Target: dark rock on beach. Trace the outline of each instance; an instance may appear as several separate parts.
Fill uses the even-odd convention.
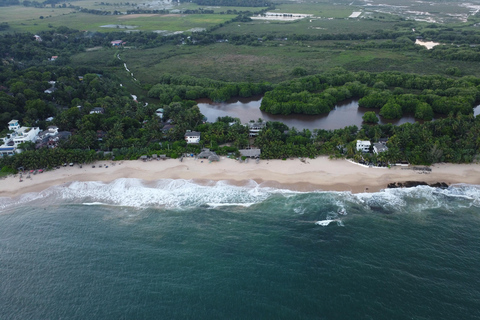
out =
[[[431,187],[439,188],[444,189],[448,188],[448,184],[444,182],[439,182],[431,184],[427,184],[426,182],[420,181],[407,181],[403,182],[397,182],[389,183],[386,188],[409,188],[423,185],[427,185]]]

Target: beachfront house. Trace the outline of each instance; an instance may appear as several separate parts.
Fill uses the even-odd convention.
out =
[[[365,152],[369,152],[371,144],[371,142],[370,141],[362,140],[357,140],[356,145],[356,150],[358,151]]]
[[[21,127],[18,120],[11,120],[8,124],[8,128],[10,132],[6,134],[8,135],[0,139],[0,143],[2,143],[0,146],[0,157],[6,156],[10,156],[16,153],[20,153],[22,151],[18,147],[21,143],[30,142],[36,141],[37,137],[40,132],[40,128],[36,127]]]
[[[185,134],[185,139],[188,145],[189,144],[198,144],[200,141],[200,132],[192,131],[187,131]]]

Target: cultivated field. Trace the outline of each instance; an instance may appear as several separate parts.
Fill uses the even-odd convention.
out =
[[[201,8],[208,10],[212,10],[216,13],[236,10],[237,11],[249,11],[254,12],[259,10],[262,8],[254,7],[238,7],[206,6],[200,6],[194,3],[190,2],[162,1],[121,2],[113,1],[82,0],[81,0],[72,3],[73,5],[88,9],[107,11],[113,12],[114,11],[125,12],[129,10],[139,9],[144,10],[197,10]]]
[[[235,15],[202,14],[182,15],[178,14],[160,15],[132,15],[106,16],[75,12],[70,9],[39,9],[31,8],[37,10],[45,10],[45,15],[53,10],[60,13],[55,16],[46,16],[42,19],[38,16],[34,18],[21,20],[22,19],[4,20],[10,24],[11,31],[26,31],[34,33],[51,28],[55,28],[61,26],[66,26],[80,30],[105,32],[120,31],[166,31],[170,32],[181,31],[187,31],[193,29],[204,29],[232,19]],[[8,15],[3,10],[17,10],[17,7],[2,8],[2,14]]]
[[[38,25],[43,25],[44,20],[47,21],[48,19],[60,17],[75,11],[74,9],[66,8],[53,8],[49,7],[43,8],[39,8],[19,6],[11,6],[7,7],[1,7],[0,12],[0,22],[7,22],[11,27],[18,26],[20,31],[24,27]],[[40,19],[41,16],[45,19]]]

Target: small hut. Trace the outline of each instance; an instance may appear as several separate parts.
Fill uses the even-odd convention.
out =
[[[259,149],[240,149],[239,151],[241,156],[243,157],[252,158],[260,158],[261,152],[261,150]]]
[[[220,161],[220,157],[214,152],[206,148],[205,148],[197,155],[197,159],[207,159],[210,161]]]

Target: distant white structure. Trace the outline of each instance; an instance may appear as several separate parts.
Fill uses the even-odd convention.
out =
[[[266,13],[251,17],[252,20],[275,20],[292,21],[299,20],[304,18],[311,17],[314,15],[312,14],[308,14],[288,13],[266,12]]]
[[[370,141],[362,140],[357,140],[356,145],[356,150],[359,151],[365,152],[369,152],[370,146],[371,146],[371,142]]]
[[[185,139],[187,143],[188,144],[192,144],[199,143],[200,141],[200,132],[192,131],[190,132],[186,132],[185,135]]]
[[[361,12],[354,12],[348,17],[351,18],[357,18],[363,13]]]
[[[435,46],[440,45],[440,43],[431,41],[423,41],[419,39],[416,39],[415,44],[423,46],[429,50],[434,48]]]
[[[8,133],[6,137],[0,138],[2,145],[0,145],[0,157],[9,156],[13,155],[16,153],[20,153],[22,149],[18,149],[18,145],[25,142],[32,142],[36,141],[37,137],[41,130],[37,127],[21,127],[18,120],[11,120],[8,124],[8,129],[12,132]]]

